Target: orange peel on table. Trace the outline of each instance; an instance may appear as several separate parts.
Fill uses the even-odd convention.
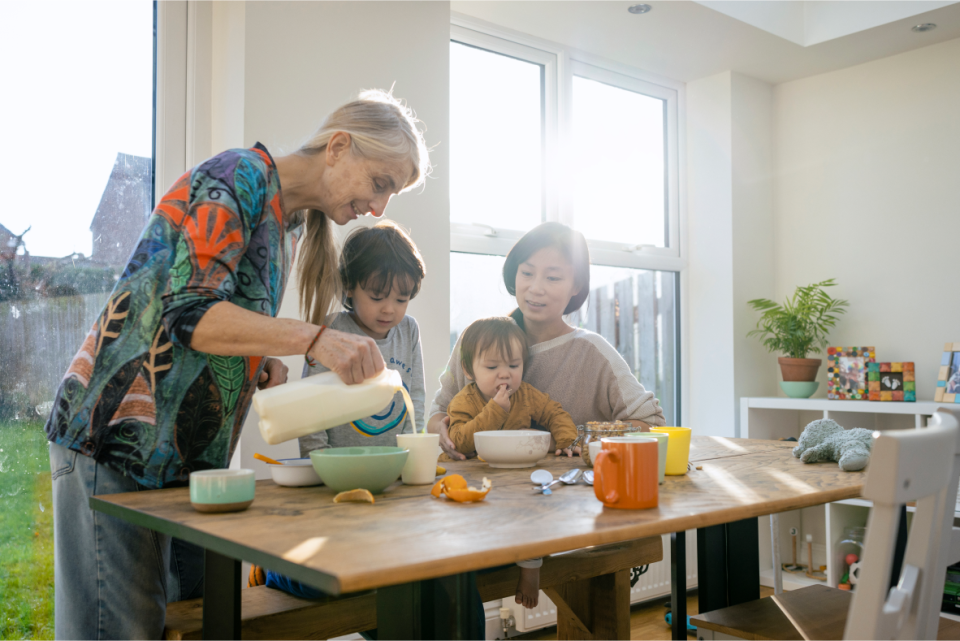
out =
[[[438,465],[437,467],[436,465],[436,476],[441,476],[445,474],[446,474],[447,470],[443,467]]]
[[[334,503],[349,502],[367,502],[371,504],[375,502],[372,494],[367,489],[355,489],[338,493],[333,500]]]
[[[436,498],[440,498],[441,494],[454,501],[459,502],[473,502],[483,500],[492,486],[492,482],[485,477],[480,489],[472,487],[468,487],[467,482],[461,475],[453,474],[442,479],[435,484],[431,491],[432,496]]]

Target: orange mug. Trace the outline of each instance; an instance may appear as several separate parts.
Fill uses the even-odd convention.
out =
[[[594,462],[595,479],[594,484],[595,495],[606,507],[624,509],[640,509],[658,507],[658,442],[654,439],[623,437],[601,438],[602,448]]]

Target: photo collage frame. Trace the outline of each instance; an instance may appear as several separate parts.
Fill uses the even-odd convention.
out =
[[[960,342],[945,344],[940,366],[934,400],[938,402],[949,403],[960,403]]]
[[[868,400],[868,365],[875,363],[875,346],[867,347],[828,347],[827,356],[828,399],[843,400]]]

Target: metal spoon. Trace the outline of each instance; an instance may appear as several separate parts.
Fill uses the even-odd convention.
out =
[[[592,486],[594,483],[594,470],[586,470],[583,474],[583,478],[585,483]]]
[[[583,471],[577,467],[562,474],[559,478],[540,488],[538,488],[538,491],[546,492],[554,485],[561,482],[568,485],[571,485],[576,483]]]

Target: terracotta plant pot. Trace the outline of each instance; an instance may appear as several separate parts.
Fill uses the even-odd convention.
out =
[[[815,381],[822,361],[821,359],[807,359],[779,357],[778,360],[781,370],[783,381],[788,382],[810,382]]]

